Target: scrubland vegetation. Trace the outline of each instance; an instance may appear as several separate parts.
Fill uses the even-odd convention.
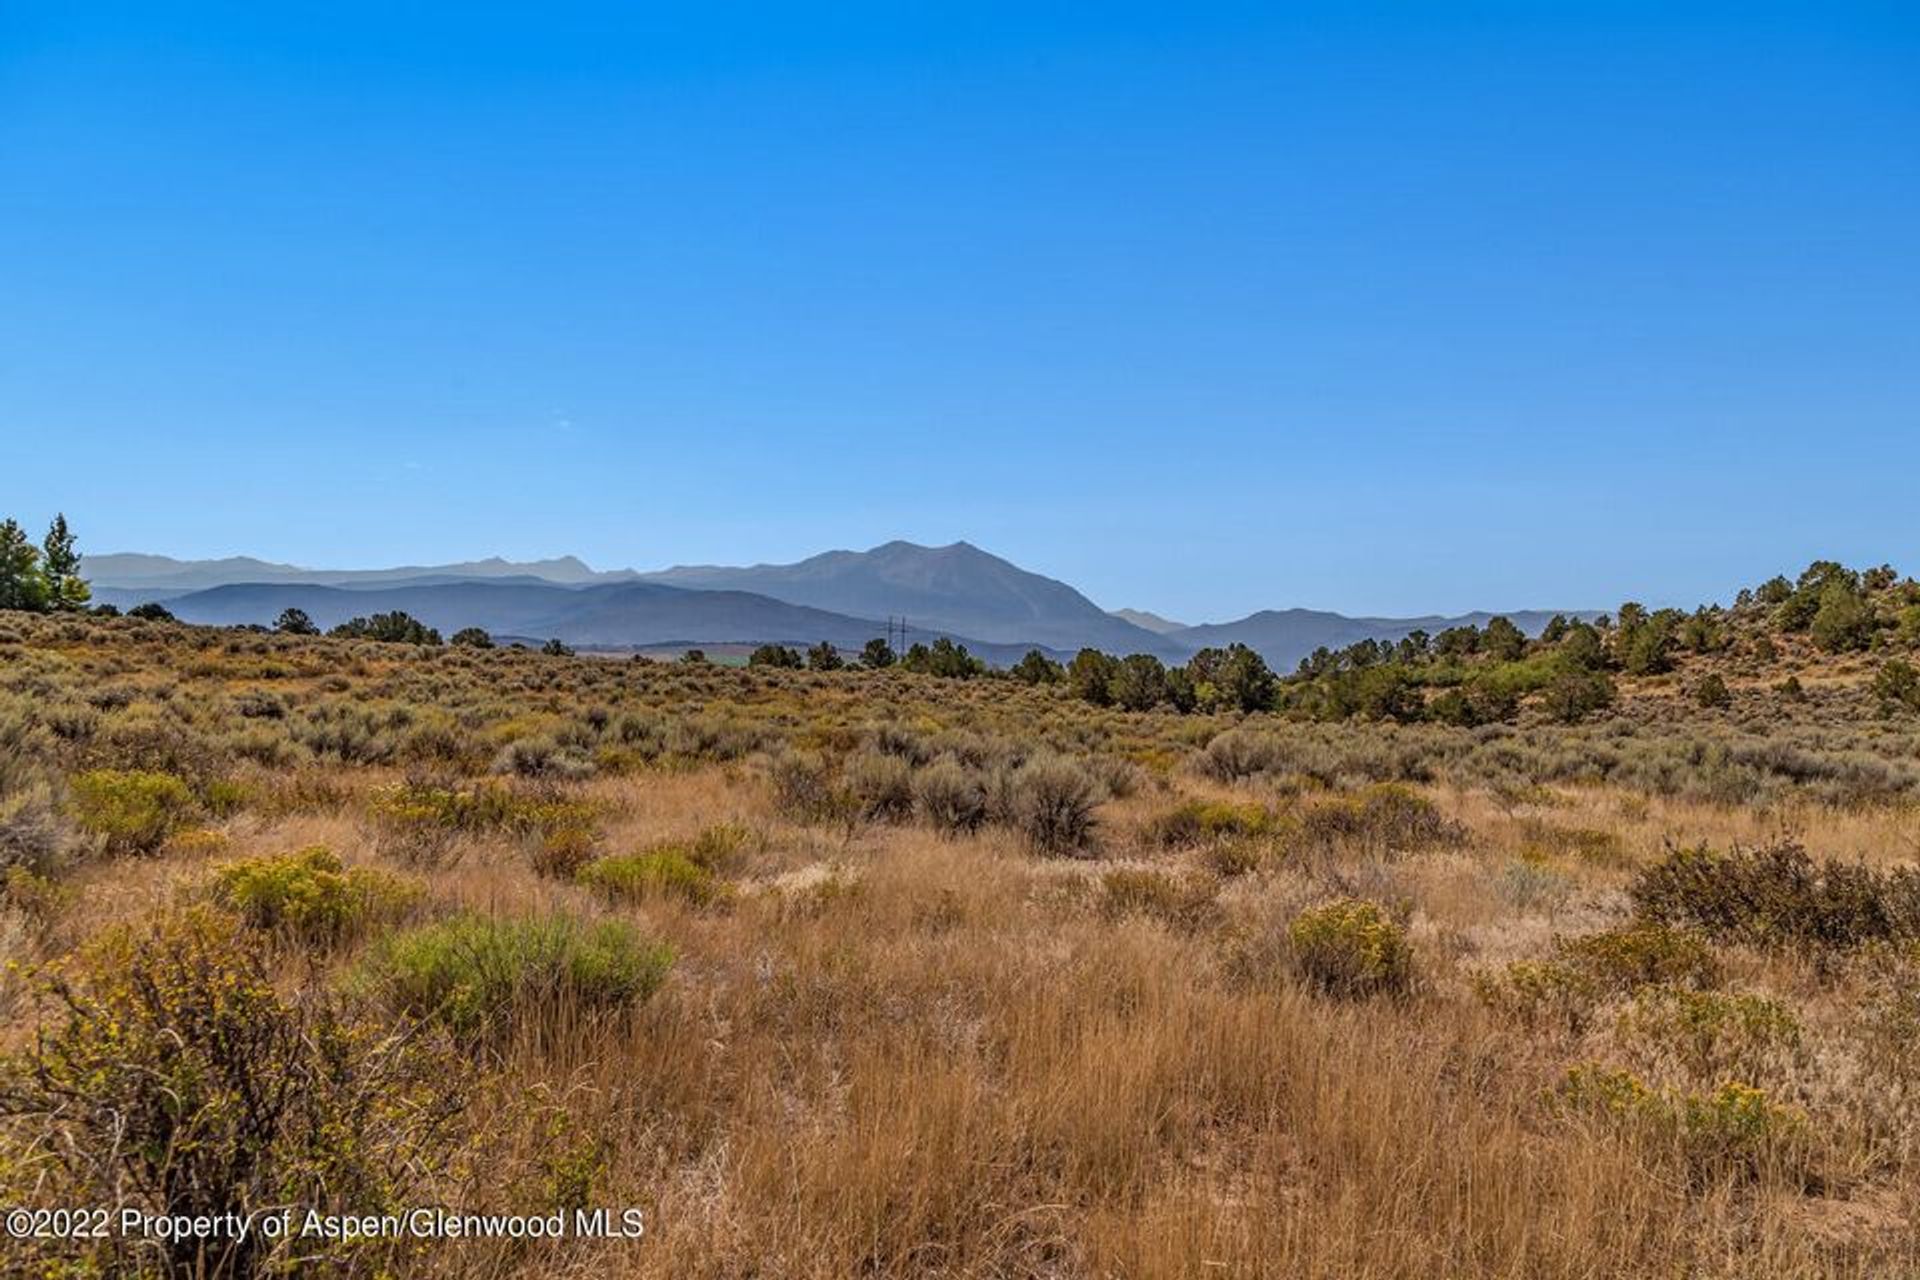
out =
[[[1283,679],[1228,651],[1176,699],[1132,658],[988,674],[950,651],[908,663],[782,651],[746,668],[529,653],[468,636],[444,646],[386,618],[341,638],[90,616],[77,601],[0,614],[0,1009],[0,1201],[195,1213],[296,1204],[371,1213],[429,1204],[482,1212],[644,1206],[641,1242],[253,1241],[218,1256],[150,1240],[8,1241],[8,1269],[43,1275],[773,1276],[1885,1276],[1920,1270],[1920,730],[1910,585],[1819,565],[1715,613],[1621,613],[1532,640],[1498,629],[1322,659]]]

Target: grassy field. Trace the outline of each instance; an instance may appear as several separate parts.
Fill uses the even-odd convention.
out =
[[[0,1201],[37,1207],[127,1205],[182,1213],[295,1205],[374,1213],[430,1204],[502,1213],[641,1206],[647,1235],[626,1242],[253,1241],[222,1253],[130,1239],[9,1241],[10,1266],[37,1275],[223,1274],[745,1277],[1879,1276],[1920,1274],[1914,1143],[1920,1047],[1920,727],[1868,695],[1872,663],[1787,648],[1760,664],[1721,660],[1731,701],[1702,708],[1682,676],[1622,680],[1615,706],[1581,724],[1403,725],[1098,709],[1056,687],[854,670],[814,673],[308,639],[135,621],[0,615],[0,862],[4,862]]]

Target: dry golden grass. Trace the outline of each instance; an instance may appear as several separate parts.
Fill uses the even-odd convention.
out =
[[[1458,836],[1412,848],[1337,840],[1309,855],[1300,824],[1346,792],[1286,778],[1209,782],[1186,764],[1219,724],[1085,711],[1041,691],[898,677],[703,672],[503,655],[474,669],[323,642],[235,654],[129,627],[76,640],[45,623],[8,660],[46,685],[13,694],[51,705],[115,683],[206,703],[245,687],[286,695],[292,719],[328,698],[439,708],[489,755],[516,733],[560,733],[596,704],[618,715],[750,721],[761,739],[732,758],[619,758],[607,736],[595,776],[538,785],[594,808],[599,852],[688,845],[723,824],[746,833],[720,872],[729,892],[704,905],[666,893],[621,905],[534,868],[524,831],[461,831],[456,856],[427,869],[428,915],[621,917],[678,953],[666,986],[646,1004],[610,1018],[555,1001],[473,1056],[467,1122],[487,1156],[456,1190],[503,1209],[531,1196],[561,1142],[592,1149],[591,1201],[645,1207],[650,1231],[641,1242],[429,1249],[402,1261],[406,1274],[476,1277],[1319,1277],[1878,1276],[1920,1274],[1911,1104],[1920,1064],[1875,1066],[1900,1024],[1875,1020],[1887,986],[1862,966],[1721,945],[1728,990],[1766,994],[1793,1010],[1807,1050],[1766,1085],[1814,1128],[1812,1165],[1692,1165],[1671,1134],[1556,1104],[1553,1091],[1575,1062],[1635,1060],[1655,1089],[1711,1089],[1621,1030],[1617,997],[1578,1031],[1516,1025],[1481,1005],[1474,979],[1626,920],[1631,875],[1674,844],[1754,845],[1790,834],[1822,852],[1888,866],[1917,860],[1920,813],[1909,800],[1838,803],[1782,786],[1761,803],[1722,804],[1610,782],[1529,784],[1442,774],[1420,786]],[[796,820],[777,803],[769,751],[847,751],[880,720],[920,733],[1050,737],[1059,749],[1142,765],[1134,790],[1101,803],[1096,860],[1046,858],[1000,824],[955,837],[915,824]],[[58,871],[72,896],[42,921],[9,910],[0,940],[26,964],[57,960],[112,924],[197,898],[215,862],[324,844],[351,864],[407,869],[383,848],[366,799],[429,766],[418,761],[301,759],[270,767],[216,751],[210,774],[244,779],[253,798],[149,858],[76,856]],[[1414,949],[1417,983],[1408,997],[1343,1000],[1316,994],[1288,968],[1284,927],[1301,908],[1341,895],[1390,904]],[[1250,870],[1150,838],[1156,818],[1188,798],[1268,806],[1277,824]],[[1101,878],[1117,866],[1157,870],[1211,902],[1197,915],[1111,908]],[[43,757],[59,772],[107,759],[120,715],[232,734],[142,697]],[[284,955],[277,970],[290,990],[342,982],[366,947],[335,956]],[[330,779],[328,792],[270,802],[296,770]],[[473,786],[485,771],[458,753],[429,767]],[[36,1012],[18,1001],[9,1041],[25,1044]],[[1528,748],[1552,752],[1573,740],[1541,727]],[[254,680],[262,662],[294,674]]]

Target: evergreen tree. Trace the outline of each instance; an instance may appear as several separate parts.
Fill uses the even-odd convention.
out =
[[[1054,684],[1063,678],[1064,671],[1061,665],[1036,649],[1030,651],[1011,668],[1010,675],[1028,684]]]
[[[42,611],[48,607],[48,587],[41,565],[41,551],[34,546],[16,520],[8,518],[0,522],[0,609]]]
[[[75,549],[76,540],[69,528],[63,514],[55,514],[42,545],[42,570],[49,609],[72,610],[84,607],[91,595],[89,586],[79,573],[80,557]]]
[[[289,607],[282,612],[276,621],[274,629],[285,634],[305,636],[316,636],[320,634],[320,630],[307,612],[296,607]]]

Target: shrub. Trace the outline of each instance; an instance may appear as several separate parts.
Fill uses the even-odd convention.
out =
[[[911,816],[914,804],[914,785],[911,766],[904,758],[875,751],[866,751],[854,757],[845,770],[847,788],[859,806],[862,817],[870,821],[899,822]]]
[[[75,817],[81,827],[103,837],[109,852],[153,852],[194,810],[193,794],[179,777],[158,772],[95,770],[74,778],[71,788]]]
[[[1350,897],[1301,912],[1289,926],[1288,938],[1296,971],[1315,988],[1330,995],[1353,998],[1382,994],[1402,995],[1410,990],[1413,976],[1412,955],[1404,930],[1377,903]]]
[[[660,897],[675,897],[696,905],[709,905],[722,896],[724,887],[715,874],[678,847],[668,845],[640,853],[603,857],[581,868],[577,879],[614,901],[633,903]]]
[[[556,826],[550,829],[537,831],[530,836],[530,864],[537,874],[558,879],[571,879],[597,855],[598,833],[590,824]]]
[[[1232,782],[1279,770],[1288,761],[1288,755],[1284,743],[1277,735],[1242,729],[1229,729],[1213,737],[1208,743],[1198,763],[1201,772],[1219,781]]]
[[[1542,703],[1548,714],[1562,723],[1574,724],[1611,705],[1616,697],[1612,680],[1604,672],[1584,670],[1566,671],[1552,680],[1543,692]]]
[[[774,760],[770,770],[777,809],[801,822],[830,824],[849,821],[857,812],[857,803],[850,793],[838,785],[832,769],[819,756],[803,753],[783,753]]]
[[[1575,965],[1557,961],[1517,961],[1496,974],[1480,973],[1473,978],[1474,992],[1489,1009],[1528,1026],[1562,1026],[1576,1031],[1585,1025],[1602,990],[1591,975]]]
[[[1716,852],[1704,847],[1678,850],[1638,875],[1628,890],[1638,910],[1652,920],[1694,926],[1720,938],[1766,947],[1850,948],[1867,942],[1920,936],[1920,871],[1903,867],[1888,872],[1832,859],[1818,863],[1799,845],[1789,842],[1762,849]]]
[[[1348,844],[1376,857],[1458,843],[1465,835],[1460,827],[1445,817],[1434,803],[1407,786],[1396,783],[1378,783],[1347,796],[1330,797],[1306,808],[1300,818],[1300,836],[1306,843],[1326,849]]]
[[[980,775],[951,756],[942,756],[913,778],[913,798],[915,811],[923,821],[943,832],[956,833],[972,831],[984,821],[987,813],[987,792]]]
[[[1885,662],[1876,674],[1871,690],[1878,700],[1882,714],[1891,714],[1898,711],[1920,711],[1920,672],[1911,664],[1898,658]]]
[[[482,628],[469,626],[454,632],[449,642],[456,647],[482,649],[492,649],[496,646],[490,634]]]
[[[436,865],[448,859],[462,835],[497,832],[555,841],[556,853],[564,859],[566,845],[584,843],[590,848],[597,821],[597,809],[587,802],[562,798],[550,792],[524,791],[490,782],[467,786],[418,780],[375,791],[367,810],[385,850],[415,865]]]
[[[1562,959],[1590,976],[1604,991],[1617,992],[1653,984],[1707,988],[1719,983],[1722,968],[1707,940],[1697,933],[1657,924],[1641,923],[1556,942],[1556,949]]]
[[[0,791],[0,873],[19,867],[38,875],[48,874],[61,859],[71,843],[68,830],[56,804],[49,783],[36,779],[11,791]]]
[[[1010,780],[1009,819],[1034,848],[1047,853],[1064,854],[1083,850],[1090,844],[1096,825],[1095,810],[1100,798],[1100,789],[1094,779],[1075,762],[1059,756],[1040,756],[1028,761],[1012,773]]]
[[[30,1122],[38,1136],[31,1149],[0,1150],[0,1167],[26,1185],[6,1188],[15,1204],[31,1197],[49,1206],[95,1204],[189,1217],[296,1204],[333,1212],[375,1213],[426,1201],[457,1150],[451,1125],[462,1109],[459,1085],[465,1073],[433,1036],[378,1028],[321,994],[290,1001],[275,991],[262,955],[231,920],[199,907],[143,926],[111,930],[49,984],[56,1014],[32,1047],[0,1063],[0,1116]],[[36,1249],[39,1274],[255,1276],[292,1269],[295,1244],[254,1232],[242,1238],[51,1240],[16,1246],[15,1263]],[[298,1240],[305,1269],[358,1257],[361,1269],[375,1269],[394,1242]]]
[[[376,923],[402,916],[418,902],[423,891],[417,884],[371,868],[344,868],[339,858],[323,846],[314,846],[287,854],[238,860],[214,869],[214,897],[254,927],[286,935],[306,945],[334,945]]]
[[[545,778],[564,781],[577,781],[591,778],[597,771],[597,765],[592,756],[578,746],[564,745],[548,735],[516,739],[503,747],[492,762],[492,772],[528,778]]]
[[[1629,1072],[1586,1062],[1570,1068],[1556,1091],[1557,1100],[1568,1110],[1599,1117],[1646,1140],[1675,1148],[1697,1183],[1729,1176],[1751,1179],[1771,1171],[1804,1180],[1810,1160],[1810,1132],[1802,1111],[1775,1103],[1764,1091],[1739,1082],[1725,1082],[1709,1093],[1655,1091]]]
[[[1764,996],[1691,990],[1667,985],[1642,988],[1620,1016],[1618,1032],[1624,1040],[1642,1042],[1657,1058],[1677,1060],[1690,1074],[1700,1079],[1753,1078],[1758,1072],[1776,1064],[1801,1047],[1801,1025],[1790,1009]]]
[[[646,942],[633,926],[623,921],[582,922],[568,915],[508,920],[469,916],[415,928],[387,938],[361,969],[361,982],[400,1012],[440,1020],[464,1038],[502,1032],[527,1015],[565,1005],[589,1013],[617,1010],[644,1001],[661,985],[674,959],[671,948]]]
[[[1732,698],[1731,692],[1724,679],[1717,673],[1710,673],[1694,687],[1694,700],[1701,708],[1712,709],[1723,708],[1731,704]]]
[[[1150,839],[1166,848],[1189,847],[1223,839],[1258,837],[1270,834],[1277,826],[1273,814],[1262,805],[1198,800],[1190,800],[1156,817],[1149,829]]]
[[[1477,996],[1492,1010],[1529,1026],[1561,1026],[1576,1032],[1586,1026],[1598,1004],[1610,997],[1656,983],[1673,990],[1710,987],[1720,980],[1720,965],[1707,941],[1695,933],[1645,923],[1570,939],[1557,939],[1551,960],[1514,962],[1498,973],[1476,975],[1473,985]]]

